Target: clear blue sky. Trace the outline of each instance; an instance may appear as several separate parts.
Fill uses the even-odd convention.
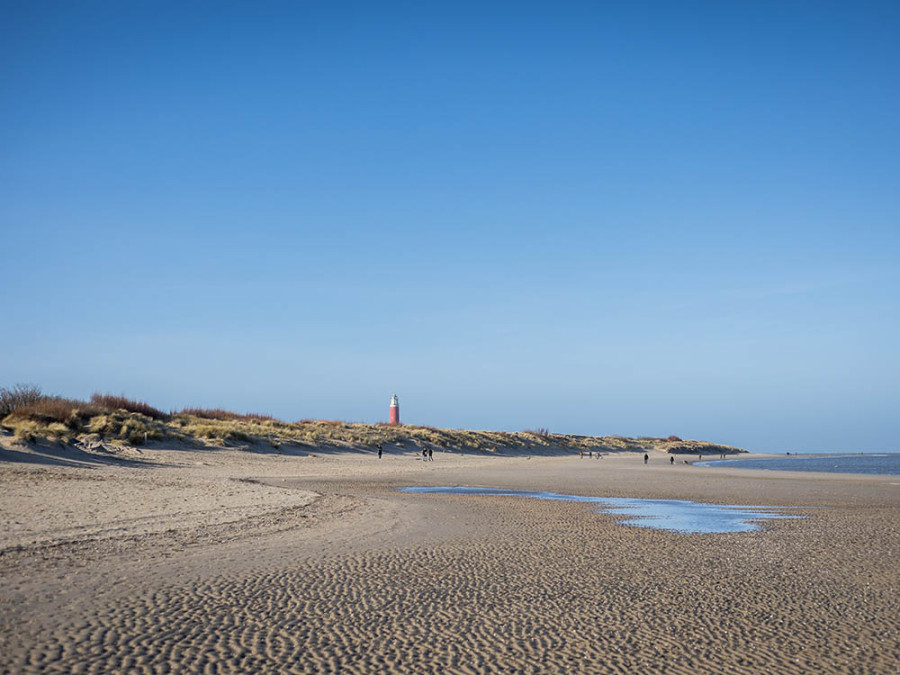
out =
[[[193,405],[265,412],[290,420],[313,417],[375,422],[387,419],[390,394],[399,394],[403,421],[445,427],[694,437],[760,450],[900,449],[900,5],[896,2],[245,2],[4,1],[0,12],[0,385],[33,381],[52,393],[85,398],[95,391],[123,393],[167,409]]]

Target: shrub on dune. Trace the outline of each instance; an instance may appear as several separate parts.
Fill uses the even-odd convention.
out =
[[[24,406],[30,405],[38,402],[46,397],[38,386],[27,384],[17,384],[10,388],[0,387],[0,419],[2,419],[16,410]]]
[[[129,412],[138,413],[156,420],[168,420],[170,415],[150,405],[145,402],[132,400],[122,396],[94,393],[91,397],[91,403],[97,406],[113,410],[125,410]]]

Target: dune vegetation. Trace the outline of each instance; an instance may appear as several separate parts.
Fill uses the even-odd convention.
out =
[[[306,419],[294,422],[285,422],[264,414],[242,414],[220,409],[192,408],[166,412],[141,401],[105,394],[94,394],[88,401],[45,395],[34,385],[17,385],[11,388],[0,388],[0,424],[4,432],[13,434],[22,443],[52,442],[110,449],[165,443],[204,447],[242,448],[251,451],[338,449],[367,451],[378,447],[400,446],[405,449],[438,448],[445,450],[501,454],[505,451],[638,452],[659,450],[671,453],[710,454],[744,452],[738,448],[700,441],[683,440],[674,435],[666,438],[609,436],[589,436],[553,433],[543,428],[518,432],[441,429],[426,426],[375,424]]]

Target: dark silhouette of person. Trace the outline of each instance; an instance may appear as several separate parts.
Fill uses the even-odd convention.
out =
[[[644,464],[647,464],[649,459],[648,453],[647,455],[645,452],[644,457]]]
[[[379,459],[383,458],[382,457],[382,446],[379,442],[379,444],[377,444],[377,454]]]
[[[670,464],[674,464],[674,456],[671,456],[670,459]]]
[[[429,461],[433,461],[433,450],[434,449],[430,448],[428,450],[428,457]]]

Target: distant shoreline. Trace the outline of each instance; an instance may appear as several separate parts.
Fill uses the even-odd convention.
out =
[[[707,466],[715,469],[725,467],[740,469],[750,469],[772,471],[818,472],[832,474],[854,474],[892,476],[900,476],[900,453],[829,453],[803,454],[793,453],[789,455],[757,457],[748,456],[727,460],[713,460],[696,463],[700,466]]]

